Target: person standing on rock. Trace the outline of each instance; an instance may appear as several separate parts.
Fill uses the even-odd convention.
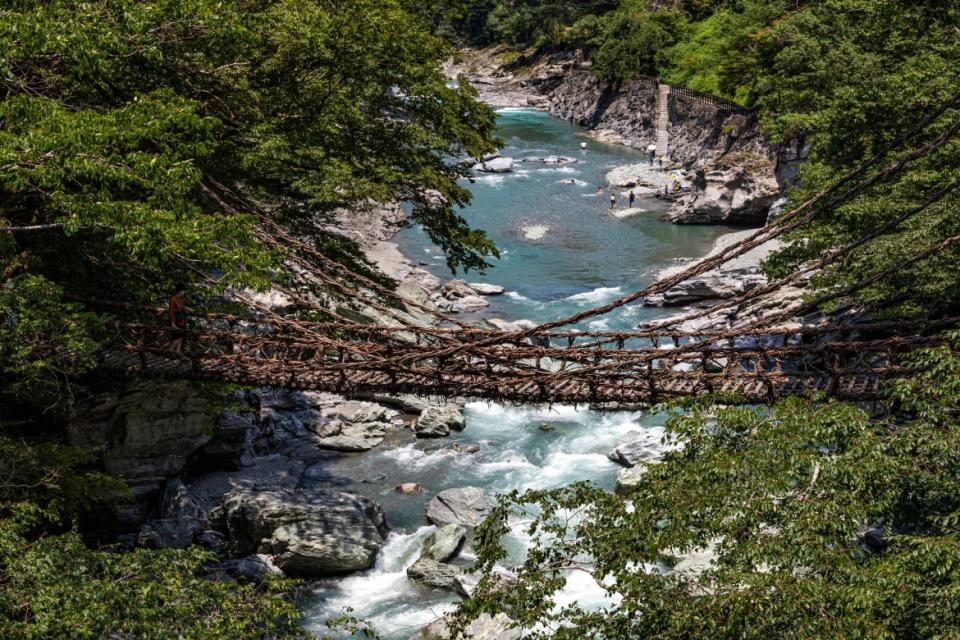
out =
[[[629,208],[633,208],[634,207],[635,199],[635,194],[633,190],[632,189],[629,193],[628,198],[629,204]]]
[[[170,349],[177,352],[181,352],[184,337],[181,332],[185,331],[187,327],[187,314],[190,310],[185,303],[186,284],[176,284],[173,295],[169,298],[168,307],[168,315],[172,328],[179,334],[170,342]]]
[[[611,210],[615,208],[616,206],[616,195],[614,191],[610,191],[610,208]]]
[[[652,167],[656,156],[656,144],[651,144],[646,148],[647,154],[648,152],[649,164]]]

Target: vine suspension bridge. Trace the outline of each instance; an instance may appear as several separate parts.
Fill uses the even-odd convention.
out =
[[[234,294],[251,312],[243,315],[196,314],[189,332],[165,327],[147,317],[154,311],[101,302],[124,310],[102,355],[102,366],[125,375],[175,377],[342,393],[405,392],[542,403],[649,403],[705,393],[733,393],[746,402],[768,402],[780,397],[818,392],[856,401],[878,398],[884,381],[912,374],[901,362],[904,352],[945,342],[943,332],[957,324],[955,317],[906,322],[870,320],[870,309],[857,306],[856,313],[834,313],[815,326],[794,321],[831,303],[850,301],[856,293],[959,243],[960,235],[947,238],[853,284],[827,291],[791,310],[780,310],[751,323],[694,331],[683,329],[694,319],[735,318],[738,311],[823,268],[837,264],[881,235],[893,231],[958,190],[960,181],[942,185],[924,201],[891,215],[887,222],[784,277],[712,306],[663,320],[641,330],[622,332],[582,332],[570,327],[678,285],[827,214],[955,139],[960,123],[940,128],[942,133],[930,134],[931,124],[956,107],[959,97],[955,96],[925,116],[919,124],[825,190],[738,243],[675,274],[603,306],[517,332],[479,328],[408,299],[329,258],[261,214],[258,238],[283,252],[301,284],[319,285],[381,313],[391,324],[365,324],[349,320],[294,285],[277,289],[325,321],[307,321],[280,314],[242,295]],[[204,189],[221,207],[234,212],[258,211],[259,207],[211,180]],[[429,327],[412,321],[403,309],[433,316]],[[185,338],[183,353],[169,348],[174,338]]]

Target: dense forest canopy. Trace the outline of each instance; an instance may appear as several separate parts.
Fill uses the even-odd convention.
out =
[[[6,453],[0,483],[0,634],[4,637],[99,637],[108,630],[149,637],[262,637],[297,627],[291,603],[251,587],[212,583],[200,577],[208,556],[192,552],[120,556],[84,551],[70,527],[83,507],[104,508],[119,488],[97,474],[95,457],[59,446],[59,419],[70,413],[79,377],[91,370],[107,314],[90,306],[92,299],[156,306],[165,302],[176,282],[188,283],[194,308],[230,287],[261,289],[286,279],[282,253],[257,239],[258,216],[265,216],[312,240],[322,252],[369,270],[358,251],[341,237],[321,230],[335,213],[377,202],[405,201],[412,217],[445,252],[452,267],[478,267],[496,250],[481,232],[470,230],[456,211],[471,195],[458,181],[458,159],[495,150],[493,112],[475,100],[470,86],[449,87],[439,67],[452,51],[449,43],[431,33],[449,3],[393,0],[219,2],[212,0],[101,0],[86,2],[16,0],[0,5],[0,421],[0,447]]]
[[[232,190],[260,203],[272,218],[311,235],[329,252],[344,242],[316,229],[335,211],[369,202],[405,201],[411,205],[412,216],[446,252],[452,266],[478,267],[494,249],[481,232],[469,230],[455,208],[469,200],[469,191],[457,183],[456,158],[494,150],[492,112],[474,100],[469,87],[449,88],[438,67],[451,49],[428,31],[435,7],[420,5],[414,14],[403,1],[322,3],[278,2],[227,4],[197,0],[161,2],[19,2],[0,13],[0,98],[0,220],[11,231],[0,238],[7,294],[1,304],[24,319],[0,341],[6,391],[55,372],[40,365],[34,349],[42,347],[75,355],[55,366],[71,373],[87,364],[80,355],[89,351],[83,328],[94,320],[64,298],[95,298],[153,304],[165,298],[175,281],[195,282],[204,273],[218,273],[216,287],[263,287],[277,275],[278,256],[254,239],[255,212],[226,210],[219,199]],[[48,335],[45,344],[28,340],[26,333]]]

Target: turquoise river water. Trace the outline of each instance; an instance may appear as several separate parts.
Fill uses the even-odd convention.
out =
[[[559,155],[577,158],[577,163],[560,166],[518,162],[513,173],[478,176],[470,187],[475,200],[463,213],[470,225],[486,231],[502,252],[485,275],[467,274],[466,280],[503,285],[506,295],[489,298],[492,306],[470,316],[543,322],[607,302],[652,282],[659,270],[705,254],[726,228],[674,226],[656,220],[666,207],[652,197],[639,197],[636,206],[646,211],[623,220],[611,215],[604,176],[613,167],[644,161],[642,152],[592,141],[582,135],[584,131],[549,115],[529,110],[500,111],[501,136],[507,145],[501,155],[516,159]],[[474,401],[466,407],[467,430],[442,441],[416,441],[409,433],[397,434],[373,451],[334,460],[329,470],[338,487],[368,496],[383,506],[392,532],[373,569],[350,576],[317,582],[305,604],[305,627],[321,635],[328,632],[323,622],[349,607],[354,615],[370,622],[386,639],[406,639],[454,605],[455,595],[419,588],[406,579],[405,568],[417,559],[422,541],[433,530],[424,517],[424,503],[445,488],[478,485],[493,494],[514,490],[554,487],[585,479],[612,490],[619,468],[605,455],[627,431],[639,429],[661,430],[662,416],[637,412],[604,413],[569,406],[521,407]],[[440,253],[419,229],[409,229],[398,239],[405,254],[442,278],[452,278]],[[588,322],[580,328],[598,330],[631,328],[641,321],[665,315],[664,310],[633,305]],[[558,605],[576,601],[601,608],[607,602],[600,588],[581,572],[571,575]],[[392,487],[403,482],[417,482],[425,488],[422,494],[400,495]],[[526,541],[519,526],[508,542],[516,557],[521,557]],[[479,453],[465,455],[449,448],[455,442],[480,445]],[[554,425],[554,432],[539,429],[544,422]]]

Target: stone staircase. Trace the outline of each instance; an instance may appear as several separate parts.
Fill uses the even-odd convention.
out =
[[[670,86],[661,83],[658,88],[658,99],[657,103],[658,111],[658,115],[656,129],[656,151],[657,157],[664,157],[666,160],[669,146],[669,136],[668,132],[669,122],[669,117],[668,100],[670,92]]]

